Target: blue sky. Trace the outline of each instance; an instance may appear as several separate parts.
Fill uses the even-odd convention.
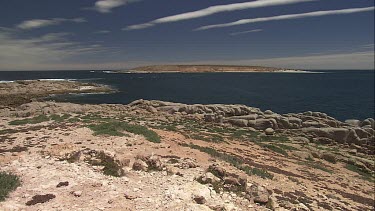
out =
[[[88,69],[124,69],[137,66],[156,64],[207,64],[258,65],[304,69],[374,69],[374,0],[263,0],[251,1],[229,0],[67,0],[0,0],[0,70],[45,70]]]

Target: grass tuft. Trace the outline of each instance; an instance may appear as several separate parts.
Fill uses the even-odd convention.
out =
[[[281,154],[285,156],[288,156],[288,153],[283,149],[275,145],[271,144],[262,144],[262,146],[275,152]]]
[[[8,196],[9,193],[17,188],[21,183],[19,177],[15,175],[8,173],[4,172],[0,172],[0,201],[4,201]]]
[[[32,118],[28,118],[19,120],[16,120],[9,122],[9,125],[18,125],[33,124],[37,124],[43,122],[49,121],[51,119],[49,118],[45,115],[40,115]]]
[[[88,162],[92,165],[97,166],[104,166],[103,170],[103,174],[116,177],[120,177],[124,175],[125,173],[123,169],[119,165],[113,158],[107,155],[103,152],[99,152],[96,156],[96,157],[99,161],[100,162],[91,160]]]
[[[113,121],[109,121],[111,122],[106,122],[95,125],[89,125],[88,127],[92,130],[94,131],[94,135],[100,135],[121,136],[127,136],[127,134],[125,134],[121,131],[126,131],[130,133],[141,135],[142,135],[148,140],[155,143],[160,143],[160,137],[153,131],[144,126],[138,125],[129,124],[125,122]]]
[[[262,178],[267,178],[272,179],[273,175],[265,170],[264,169],[252,168],[246,165],[244,165],[244,162],[240,159],[234,156],[219,152],[216,150],[212,148],[206,147],[202,147],[197,145],[191,144],[181,144],[181,146],[189,147],[195,149],[200,150],[198,151],[204,152],[212,156],[213,157],[217,158],[229,163],[238,169],[245,172],[246,174],[259,176]]]
[[[345,168],[349,170],[357,173],[362,176],[362,179],[372,182],[374,182],[375,178],[373,174],[372,176],[370,173],[364,171],[359,167],[355,165],[350,164],[346,164]]]

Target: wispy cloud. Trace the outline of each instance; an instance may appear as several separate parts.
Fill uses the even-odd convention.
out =
[[[83,18],[75,18],[71,19],[61,18],[54,18],[52,19],[35,19],[23,21],[23,22],[17,25],[16,24],[16,28],[24,30],[29,30],[44,27],[54,25],[58,25],[65,22],[82,23],[87,21]]]
[[[244,19],[233,22],[221,24],[209,25],[200,27],[194,30],[206,30],[214,28],[220,28],[233,26],[247,24],[262,22],[273,21],[283,20],[294,19],[298,19],[312,17],[316,17],[330,15],[336,15],[347,14],[363,12],[374,11],[375,7],[368,7],[364,8],[355,8],[338,10],[318,11],[306,13],[296,14],[292,14],[276,16],[260,18],[246,19]]]
[[[236,32],[230,33],[231,36],[242,35],[240,34],[254,33],[264,31],[261,29],[253,29],[255,30],[250,30],[246,31]]]
[[[96,1],[95,6],[92,8],[90,9],[93,9],[101,13],[107,13],[111,12],[112,9],[118,7],[127,5],[127,4],[139,1],[141,0],[98,0],[100,1]]]
[[[231,4],[223,5],[212,6],[201,10],[194,11],[161,18],[145,23],[134,25],[129,26],[123,29],[126,30],[133,30],[142,29],[154,26],[154,25],[158,24],[188,20],[208,16],[218,13],[226,12],[256,8],[272,6],[277,6],[282,5],[293,4],[303,2],[314,1],[316,0],[258,0],[256,1],[248,2]]]
[[[110,50],[99,45],[76,42],[71,41],[71,33],[50,33],[42,36],[30,38],[19,38],[16,34],[4,31],[0,31],[0,70],[27,69],[32,69],[32,68],[50,64],[67,63],[64,61],[71,61],[78,57],[82,58],[83,56],[94,55],[99,52],[106,52]]]
[[[112,32],[108,30],[101,30],[99,31],[95,31],[94,34],[107,34]]]

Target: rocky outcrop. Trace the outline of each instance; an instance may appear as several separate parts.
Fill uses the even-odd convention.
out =
[[[142,108],[153,113],[160,112],[177,115],[184,115],[191,116],[195,118],[203,119],[204,121],[224,125],[247,128],[252,128],[261,131],[268,130],[267,135],[272,135],[271,129],[276,132],[285,131],[290,131],[290,134],[295,134],[316,142],[325,144],[334,143],[346,145],[356,145],[365,147],[370,154],[374,146],[374,119],[369,118],[362,121],[358,120],[349,120],[342,122],[331,117],[324,113],[308,111],[301,113],[279,114],[269,110],[262,112],[260,109],[243,105],[228,105],[218,104],[204,105],[198,104],[190,105],[178,103],[167,102],[151,100],[138,100],[129,104],[130,107]],[[151,105],[153,109],[150,109]]]

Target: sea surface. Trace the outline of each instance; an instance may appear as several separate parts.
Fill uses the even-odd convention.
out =
[[[319,73],[193,73],[173,73],[145,74],[138,73],[118,74],[105,71],[16,71],[6,71],[0,72],[0,82],[18,80],[45,79],[65,79],[101,83],[114,87],[119,92],[108,94],[79,94],[55,96],[53,100],[80,103],[97,103],[126,104],[138,99],[153,99],[191,104],[195,103],[206,104],[218,103],[223,104],[244,104],[265,110],[269,109],[278,113],[291,113],[309,111],[318,111],[323,112],[340,120],[353,119],[363,119],[374,116],[374,71],[353,70],[349,71],[319,71]]]

